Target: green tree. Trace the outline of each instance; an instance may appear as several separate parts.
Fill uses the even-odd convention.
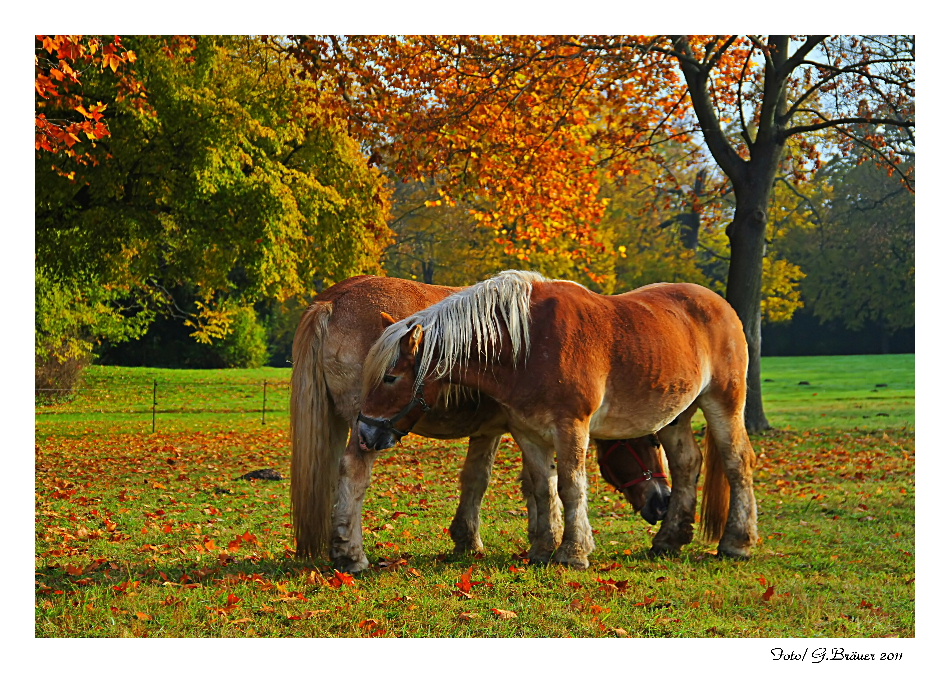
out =
[[[170,311],[189,324],[202,341],[226,336],[238,308],[268,297],[282,302],[292,296],[309,296],[317,285],[375,269],[391,234],[386,224],[389,192],[381,172],[369,165],[356,142],[322,112],[311,84],[295,79],[286,60],[265,41],[248,37],[125,37],[122,43],[138,57],[129,67],[146,92],[144,101],[123,96],[108,73],[90,70],[82,79],[86,98],[105,101],[105,118],[112,135],[88,140],[88,152],[101,160],[79,164],[63,153],[36,151],[36,264],[39,274],[55,283],[80,284],[89,290],[84,308],[107,306],[120,316],[121,301],[142,307],[141,322],[158,311]],[[176,305],[175,288],[185,288],[197,298],[193,305]],[[98,286],[111,289],[108,297],[90,292]],[[55,101],[47,102],[46,115],[53,118]],[[38,312],[45,287],[38,283]]]
[[[914,325],[915,266],[914,261],[915,231],[915,212],[914,195],[905,188],[899,177],[872,163],[838,160],[824,171],[833,190],[820,209],[813,232],[793,235],[788,243],[789,253],[799,258],[806,275],[802,285],[802,291],[811,312],[823,322],[838,320],[848,329],[857,330],[874,325],[879,332],[882,352],[887,352],[889,339],[897,331]]]

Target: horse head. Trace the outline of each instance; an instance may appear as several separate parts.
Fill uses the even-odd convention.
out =
[[[424,375],[420,375],[420,357],[424,334],[422,325],[416,324],[408,329],[398,340],[398,354],[389,366],[374,371],[367,365],[364,369],[364,397],[357,424],[361,448],[367,451],[381,451],[392,447],[408,434],[421,417],[434,406],[443,384],[435,379],[431,379],[427,387]],[[366,363],[374,362],[375,351],[371,350]]]
[[[598,462],[603,478],[623,494],[637,512],[651,524],[655,524],[667,514],[671,493],[668,478],[664,471],[660,452],[663,448],[654,434],[633,439],[619,440],[594,440],[597,452]]]

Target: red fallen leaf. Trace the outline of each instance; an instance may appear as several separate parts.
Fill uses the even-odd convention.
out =
[[[249,531],[240,536],[240,538],[243,542],[252,543],[256,545],[260,544],[257,536],[252,533],[251,534]]]
[[[136,617],[140,620],[144,621],[148,621],[152,619],[152,617],[146,613],[140,612],[136,612]]]
[[[761,597],[763,601],[769,601],[775,593],[775,586],[769,586]]]
[[[582,588],[582,584],[578,582],[574,581],[570,581],[572,582],[568,582],[568,586],[575,589],[579,589]]]
[[[643,601],[635,604],[635,606],[647,606],[653,603],[657,600],[655,597],[646,597]]]
[[[461,575],[459,582],[455,583],[455,586],[459,588],[462,592],[466,593],[470,592],[474,583],[470,580],[474,569],[474,565]]]
[[[763,586],[768,586],[768,582],[764,576],[761,576],[757,578],[759,583]]]
[[[361,629],[368,630],[376,629],[380,624],[377,620],[373,619],[368,619],[361,621],[358,625]]]
[[[623,566],[615,561],[614,563],[600,567],[597,570],[600,572],[607,572],[612,570],[621,569]]]
[[[355,580],[353,576],[345,572],[335,571],[334,576],[327,581],[333,588],[339,588],[344,585],[352,586],[355,584]]]
[[[83,574],[83,566],[79,565],[79,566],[68,564],[65,568],[66,572],[71,575],[78,576]]]
[[[497,618],[506,620],[510,619],[514,619],[518,616],[516,612],[496,608],[492,608],[491,610]]]
[[[609,579],[604,580],[604,579],[597,578],[597,582],[603,585],[602,589],[609,591],[613,591],[615,590],[621,593],[625,591],[628,588],[629,580],[620,580],[620,581]]]
[[[171,533],[173,530],[173,526],[169,524],[167,524],[162,527],[162,532],[168,534],[166,533]]]
[[[226,602],[228,606],[234,606],[241,602],[241,599],[234,594],[232,592],[227,598]]]

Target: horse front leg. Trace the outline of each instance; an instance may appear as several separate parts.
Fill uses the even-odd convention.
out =
[[[680,415],[676,422],[658,431],[658,436],[665,452],[672,482],[670,499],[667,513],[653,541],[651,552],[656,555],[677,555],[682,547],[692,541],[697,501],[697,482],[702,464],[702,455],[694,437],[691,422],[695,406]]]
[[[461,486],[460,501],[454,518],[449,529],[454,545],[454,553],[459,554],[482,551],[483,545],[480,535],[480,508],[489,484],[493,463],[502,438],[498,435],[493,436],[470,436],[468,451],[461,474]]]
[[[515,433],[515,438],[522,451],[523,467],[521,475],[522,491],[526,499],[528,511],[529,561],[533,564],[548,564],[559,545],[563,534],[563,520],[561,514],[561,505],[557,493],[557,476],[552,450],[534,442],[522,435]]]
[[[586,466],[586,454],[589,442],[589,430],[586,424],[577,423],[570,427],[558,430],[555,435],[555,446],[557,457],[557,491],[564,508],[564,532],[562,541],[554,556],[554,562],[578,569],[586,569],[589,565],[588,556],[595,548],[592,532],[588,517]]]
[[[353,573],[363,571],[369,567],[369,562],[363,547],[362,518],[362,508],[367,489],[371,481],[372,468],[377,454],[371,451],[365,451],[360,448],[357,433],[353,432],[340,462],[340,477],[336,504],[333,512],[330,556],[335,567],[343,571]]]

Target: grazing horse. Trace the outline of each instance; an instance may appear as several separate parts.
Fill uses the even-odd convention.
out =
[[[617,296],[600,296],[573,282],[550,280],[532,272],[508,271],[464,289],[386,328],[369,352],[364,367],[364,397],[356,428],[363,446],[376,450],[388,448],[421,417],[448,385],[470,387],[500,402],[509,430],[522,449],[526,485],[534,490],[537,528],[528,556],[533,563],[553,562],[586,569],[594,543],[587,513],[586,454],[590,437],[607,440],[658,434],[669,462],[672,484],[669,508],[652,546],[653,553],[675,553],[692,539],[696,505],[696,485],[703,457],[692,434],[691,419],[697,408],[702,409],[708,425],[705,458],[707,466],[702,517],[705,537],[718,540],[719,555],[747,558],[758,539],[752,477],[754,453],[744,426],[748,350],[741,323],[728,302],[708,289],[693,284],[655,284]],[[556,490],[564,507],[563,536],[558,544],[555,518],[549,508],[552,469],[556,471]]]
[[[358,433],[350,432],[356,421],[359,409],[364,360],[372,344],[387,326],[456,292],[459,288],[428,285],[402,279],[360,276],[343,280],[320,294],[301,320],[294,339],[291,396],[291,501],[297,556],[318,557],[328,552],[336,567],[354,573],[370,565],[363,549],[361,511],[377,452],[360,449]],[[501,437],[507,430],[506,417],[498,404],[487,396],[455,393],[433,402],[433,407],[413,429],[416,434],[441,439],[469,438],[468,451],[461,474],[461,498],[449,531],[457,553],[482,550],[479,513]],[[634,505],[648,521],[664,515],[669,496],[642,485],[643,505]],[[656,450],[638,446],[639,457],[623,453],[611,458],[612,469],[625,474],[639,460],[657,462]],[[555,472],[548,470],[552,486],[545,491],[553,499],[542,509],[555,512],[553,523],[556,535],[560,537],[560,509],[553,483]],[[522,487],[528,503],[529,535],[535,528],[535,488],[528,488],[523,478]]]
[[[663,454],[659,440],[655,434],[632,439],[616,440],[591,440],[596,450],[598,466],[605,481],[622,493],[635,510],[651,525],[664,517],[669,503],[670,490],[666,472],[669,470],[662,465]]]

